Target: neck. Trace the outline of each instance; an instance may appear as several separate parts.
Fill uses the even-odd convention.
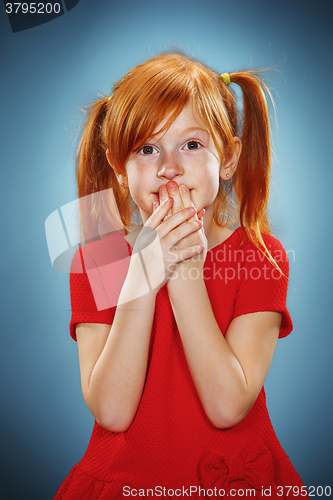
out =
[[[217,225],[213,218],[214,207],[212,207],[212,210],[208,210],[205,214],[203,222],[204,229],[208,244],[208,250],[210,250],[216,246],[220,244],[232,234],[232,231],[226,227],[224,227]]]

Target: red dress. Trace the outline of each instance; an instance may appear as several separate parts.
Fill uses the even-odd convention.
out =
[[[306,492],[299,477],[277,439],[267,411],[264,387],[246,417],[234,427],[220,430],[212,425],[203,410],[190,374],[169,299],[166,285],[157,294],[148,362],[147,375],[141,402],[131,426],[126,432],[116,433],[103,429],[96,421],[86,453],[78,464],[74,466],[56,494],[55,500],[112,500],[139,497],[168,498],[221,498],[225,495],[240,498],[251,496],[262,497],[264,489],[269,498],[293,498],[299,494],[304,498]],[[251,243],[245,240],[242,229],[238,228],[228,239],[208,252],[204,268],[205,282],[217,323],[224,336],[232,319],[243,314],[261,311],[278,311],[283,314],[279,338],[288,335],[292,329],[292,324],[286,305],[289,266],[287,256],[280,242],[271,236],[263,235],[266,245],[285,275],[281,275]],[[75,340],[75,324],[83,322],[112,324],[116,307],[106,308],[100,295],[96,291],[96,287],[105,292],[106,280],[101,273],[98,284],[90,286],[92,263],[106,264],[105,255],[118,272],[122,278],[126,273],[124,254],[128,256],[127,245],[118,232],[88,246],[76,254],[70,278],[72,307],[71,334]]]

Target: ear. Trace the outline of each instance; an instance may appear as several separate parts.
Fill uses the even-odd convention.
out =
[[[230,155],[225,157],[224,161],[221,165],[220,170],[220,178],[224,180],[228,180],[232,178],[236,170],[238,162],[241,153],[242,147],[241,139],[237,137],[233,137],[234,145],[234,152]]]
[[[107,160],[109,164],[113,170],[115,174],[120,185],[126,188],[128,187],[127,176],[122,173],[116,171],[116,170],[111,162],[111,158],[110,154],[108,150],[106,150],[106,154]]]

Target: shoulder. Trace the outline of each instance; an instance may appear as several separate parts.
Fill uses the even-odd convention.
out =
[[[125,273],[124,268],[127,263],[129,255],[128,245],[121,232],[116,231],[101,239],[91,242],[85,245],[76,252],[72,261],[70,273],[70,289],[72,316],[70,326],[70,332],[73,339],[76,340],[75,325],[81,323],[91,323],[112,324],[119,293]]]
[[[286,306],[287,293],[289,278],[289,265],[287,253],[279,240],[270,235],[262,234],[262,238],[267,249],[272,259],[247,238],[242,229],[237,229],[237,242],[235,244],[240,262],[237,275],[238,279],[238,288],[235,302],[234,317],[255,312],[269,311],[282,313],[282,320],[279,337],[283,337],[289,334],[292,329],[292,322]]]
[[[130,250],[127,241],[126,241],[123,233],[119,231],[115,231],[99,240],[93,241],[86,244],[77,250],[72,261],[70,271],[71,274],[80,273],[86,273],[89,269],[103,266],[123,259],[129,256]]]
[[[289,262],[287,253],[282,244],[278,239],[271,235],[261,233],[262,238],[266,249],[264,249],[259,241],[257,245],[248,238],[243,229],[238,227],[229,239],[232,243],[239,260],[243,261],[243,265],[249,265],[252,263],[268,265],[274,268],[280,267],[282,269],[283,273],[289,269]],[[269,256],[267,253],[268,250]]]
[[[234,245],[245,250],[253,249],[257,248],[255,244],[251,241],[249,239],[244,230],[239,226],[232,234],[229,240],[233,240]],[[274,252],[279,251],[285,252],[284,248],[282,244],[278,239],[273,236],[269,234],[261,233],[262,238],[267,248]]]
[[[283,261],[288,261],[288,258],[287,253],[284,248],[281,242],[277,239],[271,235],[263,234],[262,233],[262,237],[265,244],[268,250],[276,262]]]

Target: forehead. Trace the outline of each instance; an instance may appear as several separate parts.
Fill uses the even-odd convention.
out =
[[[159,136],[161,137],[167,134],[176,134],[185,131],[197,130],[203,133],[210,135],[209,129],[206,123],[201,119],[191,103],[188,103],[182,110],[178,115],[172,122],[168,124],[172,113],[168,114],[158,125],[151,135],[155,137]],[[170,125],[165,128],[166,124]]]

